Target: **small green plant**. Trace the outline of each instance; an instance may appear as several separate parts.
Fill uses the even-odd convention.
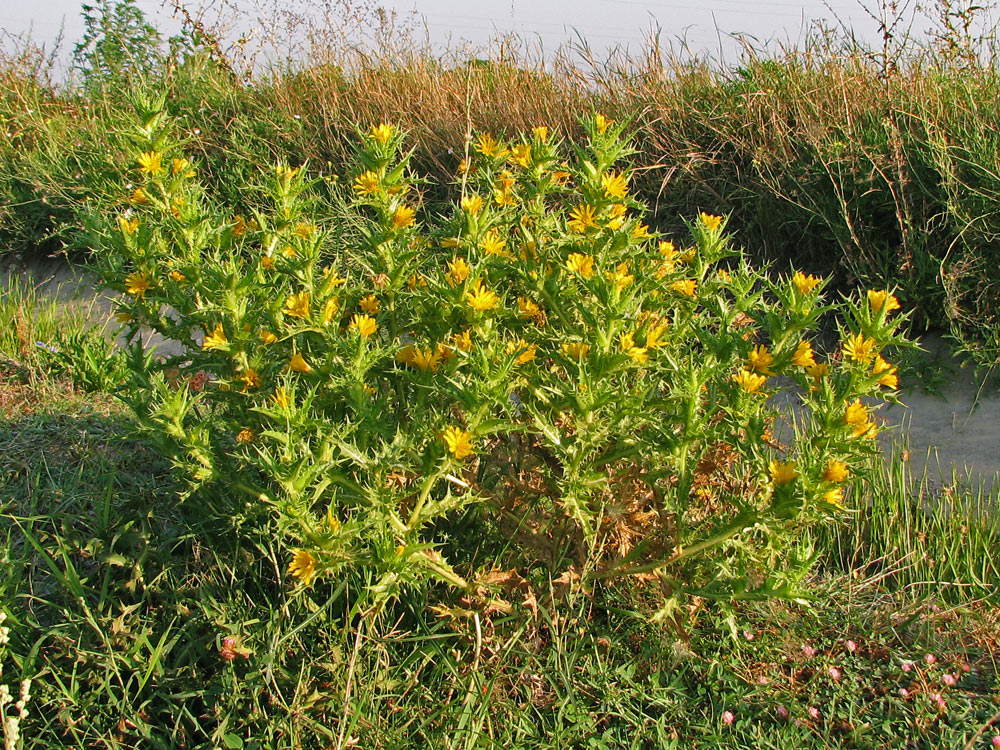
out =
[[[479,572],[466,566],[458,549],[444,556],[447,524],[475,509],[486,529],[518,539],[523,562],[596,580],[638,577],[660,590],[660,617],[674,623],[691,596],[727,603],[769,596],[798,597],[811,555],[796,542],[803,528],[832,521],[843,512],[846,482],[865,475],[877,431],[867,399],[898,387],[896,371],[878,352],[901,342],[897,299],[883,290],[846,306],[840,356],[823,361],[809,339],[821,315],[836,309],[821,299],[822,280],[802,274],[771,281],[749,267],[731,247],[723,217],[703,213],[689,226],[691,245],[679,246],[652,233],[642,220],[643,206],[630,195],[626,126],[596,114],[583,122],[589,140],[566,162],[558,136],[542,125],[513,143],[478,135],[458,169],[459,199],[450,216],[423,221],[400,130],[384,123],[364,131],[338,226],[320,228],[302,210],[310,184],[304,169],[279,164],[264,181],[270,207],[246,219],[212,203],[196,181],[197,170],[172,140],[162,101],[139,105],[131,207],[102,229],[101,271],[110,286],[123,294],[119,315],[133,334],[141,324],[185,345],[184,353],[141,370],[130,402],[142,422],[195,486],[223,481],[266,511],[289,548],[289,572],[304,585],[352,572],[363,573],[375,609],[410,586],[438,579],[473,594]],[[780,445],[772,432],[777,413],[766,396],[793,385],[805,414],[805,434],[792,445]]]

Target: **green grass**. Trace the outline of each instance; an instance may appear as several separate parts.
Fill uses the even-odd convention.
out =
[[[998,547],[996,517],[959,516],[956,507],[907,502],[916,485],[897,471],[871,483],[871,501],[841,533],[818,541],[825,555],[812,583],[815,600],[809,607],[780,602],[745,603],[730,622],[710,606],[689,616],[688,640],[648,620],[655,600],[643,584],[627,582],[588,591],[535,574],[496,591],[510,610],[475,607],[442,590],[410,594],[375,618],[357,615],[356,580],[307,590],[291,586],[265,531],[207,522],[198,507],[214,498],[194,496],[181,504],[167,464],[135,437],[129,415],[105,394],[84,394],[58,376],[29,380],[10,367],[0,370],[0,396],[6,405],[0,428],[0,527],[6,558],[0,570],[0,603],[9,612],[16,668],[5,664],[6,678],[33,677],[33,698],[23,730],[26,747],[186,748],[251,747],[494,748],[942,748],[985,747],[996,730],[986,726],[1000,708],[1000,618],[995,602],[983,601]],[[914,549],[948,562],[913,568]]]

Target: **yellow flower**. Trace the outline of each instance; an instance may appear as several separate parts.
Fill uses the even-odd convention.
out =
[[[774,484],[779,486],[789,484],[797,478],[798,474],[795,461],[791,461],[782,463],[772,459],[769,463],[769,474]]]
[[[606,277],[614,284],[618,291],[621,291],[630,285],[634,280],[634,276],[628,273],[628,265],[623,263],[619,265],[615,271],[606,273]]]
[[[598,133],[605,134],[608,128],[614,121],[608,119],[602,114],[597,114],[595,117],[595,127]]]
[[[367,315],[355,314],[351,319],[350,327],[356,330],[362,338],[367,338],[373,335],[376,331],[378,326],[374,318]]]
[[[403,205],[397,208],[392,219],[392,229],[396,230],[408,227],[414,224],[415,220],[415,210],[411,207]]]
[[[296,549],[293,552],[293,557],[288,567],[288,571],[291,576],[300,580],[303,585],[309,586],[316,574],[316,560],[308,550]]]
[[[134,190],[129,199],[131,204],[136,205],[141,205],[148,204],[149,200],[147,195],[141,187],[134,188]]]
[[[309,317],[311,310],[311,295],[307,290],[290,295],[287,299],[283,310],[284,314],[293,317],[305,319]]]
[[[522,339],[518,339],[509,343],[505,350],[508,355],[519,351],[519,353],[515,360],[515,365],[519,365],[524,364],[535,359],[537,350],[537,346],[529,344]]]
[[[534,139],[542,143],[547,143],[549,135],[549,131],[548,127],[544,126],[537,126],[532,129],[532,132]]]
[[[452,334],[451,341],[455,348],[461,351],[467,352],[472,349],[471,333],[468,329],[460,333]]]
[[[288,165],[279,163],[275,167],[275,173],[277,178],[282,181],[287,181],[292,179],[299,173],[299,168],[293,168]]]
[[[484,312],[496,308],[499,303],[499,298],[493,291],[489,290],[483,286],[482,281],[477,279],[472,284],[470,289],[466,292],[465,299],[470,308],[477,312]]]
[[[415,366],[424,371],[429,370],[436,370],[441,359],[440,354],[430,348],[424,349],[418,348],[414,348],[408,358],[408,363]]]
[[[838,508],[843,508],[843,487],[835,487],[823,493],[822,498],[823,502],[834,506]]]
[[[147,291],[153,287],[147,276],[144,272],[134,272],[126,276],[125,281],[126,289],[127,293],[138,298],[142,298]]]
[[[660,323],[655,322],[650,324],[646,331],[645,343],[645,347],[650,348],[657,348],[665,343],[661,338],[668,328],[668,324],[664,322]]]
[[[563,186],[570,180],[571,175],[568,171],[558,170],[553,172],[551,176],[552,182],[555,186]]]
[[[511,149],[511,157],[512,161],[522,167],[527,168],[531,166],[531,146],[528,144],[518,144]]]
[[[840,484],[849,477],[850,472],[846,464],[832,458],[826,465],[822,474],[823,481]]]
[[[122,235],[129,236],[133,234],[138,230],[139,222],[137,218],[129,219],[125,217],[118,217],[118,225]]]
[[[683,296],[691,297],[695,296],[696,288],[697,284],[696,280],[691,279],[674,281],[670,286],[673,291]]]
[[[168,275],[170,279],[178,283],[182,282],[186,280],[186,276],[182,273],[176,270],[172,270]]]
[[[469,169],[469,165],[466,159],[462,159],[458,166],[458,170],[459,174],[464,174],[468,173]]]
[[[588,229],[599,227],[595,219],[595,207],[585,204],[580,204],[572,209],[570,213],[570,219],[567,223],[567,227],[572,231],[579,234],[585,234]]]
[[[316,232],[317,228],[314,224],[306,222],[300,222],[294,227],[293,234],[302,239],[308,239]]]
[[[202,346],[202,350],[208,350],[225,347],[228,342],[222,323],[218,323],[212,332],[205,335]]]
[[[455,286],[464,282],[471,272],[471,268],[467,262],[461,257],[457,257],[448,263],[448,272],[446,275],[448,281],[451,286]]]
[[[830,373],[830,369],[828,363],[818,363],[806,368],[807,374],[817,382]]]
[[[497,156],[506,151],[500,145],[496,139],[489,134],[485,133],[479,135],[474,146],[475,150],[487,157],[492,157]]]
[[[877,375],[881,376],[878,382],[883,386],[892,389],[898,389],[898,381],[897,368],[888,363],[881,355],[877,355],[873,367],[873,375]]]
[[[619,335],[619,345],[621,350],[636,362],[643,363],[648,360],[648,351],[646,347],[639,347],[635,345],[633,333],[624,332]]]
[[[312,369],[301,353],[296,353],[290,360],[288,366],[293,371],[304,374],[312,372]]]
[[[669,241],[661,241],[658,246],[658,250],[663,259],[669,261],[673,260],[677,253],[676,249],[673,243]]]
[[[261,267],[265,270],[269,271],[275,269],[275,263],[273,257],[266,255],[261,258]]]
[[[766,383],[766,377],[755,373],[751,370],[743,369],[736,375],[732,377],[735,383],[744,391],[748,393],[755,393]]]
[[[139,171],[147,174],[152,177],[158,175],[162,170],[162,153],[155,151],[141,152],[137,158]]]
[[[536,318],[540,317],[542,313],[540,308],[535,302],[528,298],[522,297],[517,298],[518,310],[518,315],[523,318]]]
[[[846,407],[844,422],[852,427],[852,433],[854,437],[874,438],[877,434],[877,426],[873,423],[869,421],[867,408],[861,402],[857,399]]]
[[[252,368],[247,368],[240,377],[244,384],[244,391],[259,387],[261,383],[261,378],[258,372]]]
[[[723,269],[719,269],[717,272],[717,278],[720,283],[726,284],[731,281],[731,274],[727,270]]]
[[[627,195],[628,189],[628,177],[623,173],[611,171],[601,176],[601,186],[606,196],[619,199],[623,199]]]
[[[377,315],[380,310],[380,302],[373,293],[359,300],[359,308],[365,313],[372,316]]]
[[[843,345],[844,354],[857,362],[864,364],[871,360],[875,355],[874,348],[876,344],[875,340],[870,338],[866,338],[863,333],[853,334],[848,336],[846,341]]]
[[[325,302],[322,318],[322,324],[326,326],[330,325],[333,321],[339,309],[339,302],[336,297],[331,297]]]
[[[814,356],[814,352],[810,343],[806,341],[800,341],[793,356],[792,361],[794,365],[806,368],[812,367],[816,365]]]
[[[258,334],[263,343],[267,344],[271,344],[277,341],[278,337],[273,333],[269,331],[261,329]]]
[[[801,295],[808,295],[820,283],[820,279],[812,275],[804,275],[801,271],[796,271],[792,279],[793,284]]]
[[[711,232],[717,231],[721,225],[722,221],[722,217],[701,212],[699,216],[700,222]]]
[[[484,202],[482,197],[478,195],[473,195],[471,196],[463,196],[460,201],[460,205],[461,209],[474,216],[479,214],[484,206]]]
[[[385,123],[381,123],[369,130],[369,137],[383,145],[387,144],[396,134],[398,130],[393,126]]]
[[[476,452],[472,448],[471,433],[454,426],[450,426],[442,433],[441,437],[445,444],[448,451],[456,458],[460,460],[472,455]]]
[[[888,313],[894,310],[900,309],[900,304],[897,298],[885,290],[878,291],[870,289],[867,293],[867,297],[872,310],[877,313],[883,310]]]
[[[254,432],[248,428],[243,428],[236,436],[236,442],[239,444],[247,444],[253,441],[256,436]]]
[[[632,237],[636,239],[646,239],[652,237],[652,235],[647,224],[637,223],[632,232]]]
[[[171,170],[173,175],[183,178],[195,177],[195,171],[191,168],[191,164],[186,158],[173,158]]]
[[[497,230],[491,229],[484,235],[479,244],[480,248],[486,253],[490,255],[507,255],[507,240],[503,238]]]
[[[290,407],[290,400],[287,392],[284,387],[277,387],[272,397],[272,399],[279,408],[286,410]]]
[[[578,273],[586,279],[592,278],[594,271],[594,261],[593,256],[576,253],[572,253],[567,259],[566,265],[568,270],[574,273]]]
[[[568,357],[580,361],[587,357],[591,345],[580,342],[566,342],[561,346],[562,352]]]
[[[356,178],[353,185],[353,189],[360,195],[366,197],[377,193],[381,187],[381,181],[378,174],[370,170],[366,170]]]
[[[494,201],[500,207],[516,205],[516,197],[511,190],[499,189],[494,189]]]

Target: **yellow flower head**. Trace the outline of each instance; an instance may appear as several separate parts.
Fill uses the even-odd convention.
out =
[[[497,229],[491,229],[485,233],[480,241],[479,246],[487,255],[500,255],[502,256],[507,254],[507,240],[502,237]]]
[[[271,344],[277,341],[278,337],[272,332],[261,329],[258,334],[262,342],[266,344]]]
[[[293,179],[299,173],[299,168],[293,168],[286,164],[279,163],[275,165],[275,173],[277,178],[283,182]]]
[[[500,155],[505,151],[494,137],[487,133],[479,135],[474,146],[475,150],[487,157],[494,157]]]
[[[149,203],[149,199],[146,193],[141,187],[136,187],[130,197],[129,202],[134,205],[143,205]]]
[[[876,354],[874,350],[876,343],[875,339],[866,338],[863,333],[849,335],[843,345],[843,350],[844,354],[856,362],[864,364],[873,359]]]
[[[288,567],[288,571],[291,576],[300,580],[303,585],[309,586],[316,574],[316,560],[308,550],[296,549],[293,552],[293,557]]]
[[[898,379],[897,368],[888,363],[881,355],[876,355],[873,367],[873,375],[880,375],[879,384],[887,388],[894,389],[898,389]]]
[[[562,352],[569,358],[580,361],[587,357],[591,345],[580,342],[565,342],[561,348]]]
[[[641,240],[643,239],[647,239],[653,236],[647,224],[637,223],[631,233],[633,238]]]
[[[798,472],[795,461],[790,461],[782,463],[772,459],[769,463],[769,474],[773,483],[777,486],[785,485],[790,483],[798,477]]]
[[[523,318],[537,318],[541,316],[542,312],[539,306],[531,299],[524,297],[520,297],[517,299],[518,309],[518,315]]]
[[[474,216],[479,214],[484,206],[484,202],[482,197],[478,195],[472,195],[470,196],[463,196],[460,201],[460,205],[461,209]]]
[[[452,345],[457,349],[464,352],[469,352],[472,348],[471,332],[468,329],[460,333],[453,334],[451,338]]]
[[[398,130],[393,126],[385,123],[381,123],[371,128],[368,134],[370,138],[385,146],[396,134]]]
[[[158,175],[162,170],[162,154],[156,151],[142,152],[137,158],[138,166],[139,171],[147,174],[152,177]]]
[[[471,272],[471,268],[467,262],[461,257],[457,257],[448,263],[448,271],[446,277],[450,285],[453,286],[463,283]]]
[[[664,322],[651,322],[646,330],[645,343],[645,347],[650,348],[656,348],[664,344],[663,336],[668,328],[668,323]],[[660,320],[658,318],[654,320]]]
[[[801,295],[805,296],[812,292],[821,280],[813,275],[804,275],[801,271],[796,271],[792,278],[792,283]]]
[[[828,490],[822,494],[822,501],[838,508],[843,508],[843,488],[838,486]]]
[[[411,207],[403,205],[397,208],[392,219],[392,229],[396,230],[408,227],[413,225],[415,221],[415,210]]]
[[[261,378],[258,372],[252,368],[247,368],[240,377],[244,384],[244,391],[257,388],[261,383]]]
[[[658,250],[663,259],[669,261],[674,260],[677,253],[675,246],[671,241],[661,241],[658,246]]]
[[[322,320],[322,324],[326,326],[330,325],[334,320],[339,310],[339,300],[335,297],[329,297],[324,305]]]
[[[522,167],[527,168],[531,166],[531,148],[530,144],[517,144],[511,150],[511,160],[516,164]]]
[[[139,224],[139,220],[135,218],[131,219],[120,216],[118,219],[118,225],[121,232],[124,236],[130,236],[137,231]]]
[[[171,270],[168,275],[170,279],[178,283],[182,282],[186,280],[186,276],[181,272],[176,270]]]
[[[212,332],[205,335],[202,346],[202,350],[208,350],[226,347],[228,341],[222,324],[218,323]]]
[[[900,309],[900,304],[897,298],[885,290],[869,290],[867,293],[868,300],[872,310],[877,313],[884,309],[886,314],[894,310]]]
[[[532,129],[532,133],[535,140],[541,143],[545,143],[548,141],[549,133],[548,127],[544,126],[537,126]]]
[[[628,265],[623,263],[618,266],[615,271],[606,273],[606,277],[613,283],[618,291],[621,291],[627,287],[633,282],[635,277],[628,272]]]
[[[850,472],[846,464],[832,458],[826,465],[823,471],[822,477],[824,481],[838,484],[844,482],[848,477]]]
[[[284,387],[277,387],[272,397],[272,399],[276,406],[286,411],[290,406],[290,399],[286,390]]]
[[[623,173],[610,171],[601,176],[601,187],[607,197],[620,199],[624,199],[628,191],[628,177]]]
[[[189,178],[195,176],[195,171],[191,168],[191,164],[186,158],[173,158],[172,160],[171,171],[174,176],[178,176],[182,178]]]
[[[415,366],[424,371],[431,370],[436,370],[441,359],[440,354],[431,348],[423,349],[414,347],[408,358],[408,364]]]
[[[309,317],[311,310],[311,295],[307,290],[290,295],[287,299],[283,310],[284,314],[290,317],[305,319]]]
[[[748,393],[756,393],[765,383],[767,378],[763,375],[759,375],[751,370],[743,369],[737,375],[733,376],[734,382],[744,391]]]
[[[678,294],[688,297],[694,297],[696,292],[697,283],[696,280],[690,279],[674,281],[670,286],[671,289]]]
[[[366,170],[356,178],[353,185],[353,189],[361,196],[366,197],[377,193],[381,187],[381,181],[378,174],[370,170]]]
[[[608,128],[614,122],[606,118],[604,114],[597,114],[594,119],[595,127],[598,133],[605,134]]]
[[[472,434],[455,426],[450,426],[442,433],[441,437],[448,451],[457,459],[461,460],[475,454],[472,444]]]
[[[499,304],[499,298],[497,294],[483,286],[482,281],[477,278],[471,285],[465,296],[465,301],[471,309],[477,312],[484,312],[496,308]]]
[[[806,341],[799,341],[792,359],[793,364],[800,367],[807,368],[815,366],[816,364],[814,352],[810,343]]]
[[[529,344],[522,339],[516,339],[508,344],[505,351],[508,355],[518,353],[515,361],[515,365],[519,365],[524,364],[535,359],[537,350],[537,346]]]
[[[357,331],[362,338],[367,338],[373,335],[376,331],[378,326],[374,318],[367,315],[359,314],[355,314],[352,318],[350,325],[351,328]]]
[[[514,206],[517,202],[516,197],[511,190],[507,189],[496,188],[493,192],[495,204],[500,207],[509,206]]]
[[[830,373],[830,369],[828,363],[818,363],[806,368],[807,374],[817,382]]]
[[[290,360],[288,366],[293,371],[304,374],[312,372],[312,369],[301,353],[296,353]]]
[[[648,351],[646,347],[639,347],[635,345],[633,333],[624,332],[619,335],[619,346],[622,351],[638,363],[645,363],[648,359]]]
[[[126,292],[129,294],[138,298],[142,298],[147,291],[153,287],[145,273],[140,271],[129,274],[125,277]]]
[[[707,228],[711,232],[716,232],[720,227],[723,220],[721,216],[708,214],[704,212],[700,212],[699,219],[702,225]]]
[[[380,301],[376,298],[375,294],[371,294],[359,300],[359,308],[365,313],[372,316],[377,315],[380,310]]]
[[[567,223],[567,227],[572,231],[579,234],[585,234],[590,229],[598,227],[595,217],[596,208],[587,204],[580,204],[572,209],[570,213],[570,219]]]
[[[236,436],[236,442],[241,445],[250,443],[255,439],[256,435],[250,428],[243,428]]]
[[[586,279],[592,278],[594,271],[594,261],[593,256],[579,253],[572,253],[567,259],[566,266],[569,271],[574,273],[578,273]]]

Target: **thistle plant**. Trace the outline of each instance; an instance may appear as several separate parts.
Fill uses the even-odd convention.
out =
[[[456,552],[444,557],[448,524],[473,517],[517,542],[523,564],[575,569],[596,580],[630,577],[650,582],[663,596],[659,616],[673,622],[691,596],[718,601],[774,596],[798,597],[810,559],[799,532],[848,513],[850,483],[862,477],[875,448],[877,402],[897,389],[896,370],[881,353],[902,343],[897,300],[885,289],[839,306],[824,299],[822,280],[799,273],[772,279],[754,271],[734,248],[724,218],[707,212],[691,219],[687,237],[661,237],[642,221],[645,207],[631,196],[627,127],[597,114],[584,120],[588,143],[568,156],[557,133],[542,126],[510,142],[480,133],[457,169],[454,210],[445,217],[424,216],[402,131],[386,123],[358,131],[357,169],[342,183],[338,221],[322,228],[309,217],[307,166],[279,164],[263,175],[254,216],[236,216],[207,198],[158,101],[139,105],[132,172],[140,184],[101,230],[103,277],[120,294],[119,317],[132,335],[147,327],[180,344],[183,353],[160,360],[134,353],[130,400],[142,423],[195,489],[206,482],[225,483],[241,500],[217,512],[266,520],[287,545],[288,572],[302,586],[317,586],[348,573],[363,573],[373,606],[383,605],[406,587],[437,579],[472,594],[479,574]],[[816,342],[817,325],[825,315],[838,315],[841,343],[824,355]],[[780,391],[797,404],[794,438],[778,430]]]

